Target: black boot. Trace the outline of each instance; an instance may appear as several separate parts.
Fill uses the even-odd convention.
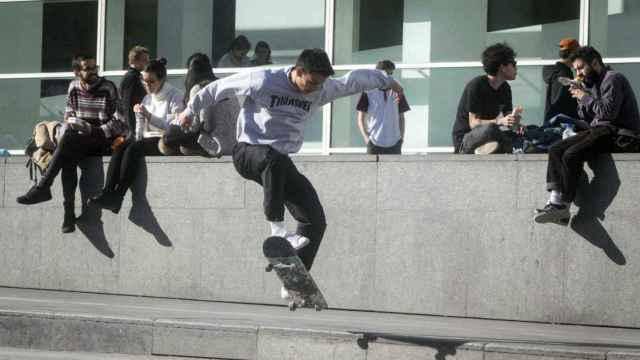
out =
[[[73,204],[69,205],[65,204],[64,209],[64,220],[62,226],[62,232],[65,233],[71,233],[75,231],[76,218]]]
[[[52,197],[49,187],[39,187],[35,184],[26,194],[18,197],[17,200],[18,203],[28,205],[34,204],[50,200]]]
[[[104,209],[111,210],[114,214],[118,214],[121,208],[123,200],[123,197],[115,191],[111,190],[105,190],[102,194],[98,196],[91,199],[90,203]]]

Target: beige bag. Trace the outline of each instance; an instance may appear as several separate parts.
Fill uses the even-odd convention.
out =
[[[62,123],[55,121],[44,121],[37,124],[34,128],[32,137],[28,143],[25,153],[28,157],[26,167],[29,168],[30,179],[37,183],[37,173],[38,171],[43,174],[52,158],[55,149],[57,145],[57,135]]]

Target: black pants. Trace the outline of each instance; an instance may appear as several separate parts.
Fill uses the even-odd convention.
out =
[[[289,156],[281,154],[269,146],[238,143],[233,150],[233,159],[235,168],[242,177],[254,181],[263,186],[264,196],[263,204],[265,216],[268,221],[284,221],[284,206],[298,222],[297,233],[310,238],[310,243],[299,251],[298,255],[309,270],[310,270],[326,229],[326,223],[324,211],[314,188],[307,178],[298,171]]]
[[[375,145],[371,140],[367,143],[367,153],[370,154],[380,154],[378,155],[386,154],[401,154],[401,150],[403,142],[402,138],[396,144],[390,147],[383,147]]]
[[[571,202],[575,199],[577,182],[583,168],[584,162],[592,159],[602,153],[608,153],[613,152],[615,139],[613,130],[607,127],[597,127],[579,132],[576,135],[556,143],[549,148],[549,157],[547,173],[547,189],[562,192],[562,201]]]
[[[91,136],[87,134],[83,134],[69,128],[60,140],[47,169],[45,173],[38,183],[38,187],[50,187],[58,174],[63,168],[62,182],[65,207],[73,207],[77,182],[77,167],[79,162],[83,159],[90,156],[101,156],[109,153],[110,147],[110,142],[103,137]]]
[[[105,185],[105,190],[114,191],[123,198],[140,171],[145,154],[151,156],[160,154],[158,149],[159,137],[153,137],[151,138],[144,138],[138,141],[132,139],[128,140],[117,148],[114,152],[111,158],[107,173],[107,177]]]
[[[504,131],[496,124],[486,124],[484,125],[480,125],[473,128],[469,132],[465,134],[461,142],[460,147],[456,152],[464,154],[473,154],[476,148],[489,142],[496,141],[500,144],[497,153],[512,153],[512,140],[514,133],[510,131]]]

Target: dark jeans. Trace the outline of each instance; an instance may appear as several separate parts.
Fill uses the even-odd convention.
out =
[[[242,177],[254,181],[263,186],[264,196],[263,204],[265,216],[268,221],[284,221],[284,206],[298,222],[297,233],[310,238],[310,243],[299,251],[298,254],[305,266],[310,269],[320,245],[326,226],[325,214],[315,189],[306,177],[298,171],[289,156],[281,154],[269,146],[265,145],[253,145],[239,142],[233,149],[233,160],[235,168]]]
[[[197,141],[199,134],[200,133],[186,132],[179,126],[175,125],[170,125],[165,132],[163,136],[163,143],[168,146],[173,147],[177,147],[181,146],[194,149],[201,149],[201,148]]]
[[[390,147],[381,147],[376,145],[370,140],[367,144],[367,153],[370,154],[380,154],[378,155],[387,154],[401,154],[401,150],[403,142],[402,138],[396,144]]]
[[[613,152],[615,139],[614,131],[607,127],[597,127],[579,132],[576,135],[556,143],[549,148],[549,158],[547,172],[547,189],[562,192],[562,201],[571,202],[575,199],[577,182],[582,170],[585,161],[591,160],[601,153],[608,153]]]
[[[83,159],[90,156],[101,156],[109,153],[110,149],[110,142],[103,137],[93,136],[82,134],[74,130],[69,129],[64,134],[60,140],[51,160],[43,176],[38,183],[38,187],[42,187],[49,188],[61,170],[64,169],[62,176],[63,193],[65,201],[65,205],[73,204],[77,182],[77,167],[79,162]]]
[[[489,142],[497,141],[499,143],[499,147],[497,153],[512,153],[512,139],[514,134],[511,130],[506,131],[502,130],[497,124],[487,124],[474,127],[469,132],[465,134],[460,145],[460,149],[456,149],[456,153],[467,154],[473,154],[476,148]]]
[[[141,167],[144,156],[147,155],[151,156],[160,154],[158,149],[159,137],[150,137],[137,141],[130,139],[118,147],[114,152],[111,158],[107,173],[107,177],[105,185],[105,190],[114,191],[123,198],[126,192],[134,181]]]

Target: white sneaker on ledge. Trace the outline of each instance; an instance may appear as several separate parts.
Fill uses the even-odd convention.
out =
[[[283,286],[282,288],[281,286],[281,297],[282,299],[287,301],[291,301],[293,298],[290,294],[288,290]]]
[[[284,237],[292,246],[295,250],[298,250],[309,244],[310,240],[310,239],[304,236],[295,233],[287,232]]]
[[[476,154],[484,155],[487,154],[491,154],[495,153],[498,149],[500,144],[496,141],[492,141],[484,144],[476,148],[474,152]]]

